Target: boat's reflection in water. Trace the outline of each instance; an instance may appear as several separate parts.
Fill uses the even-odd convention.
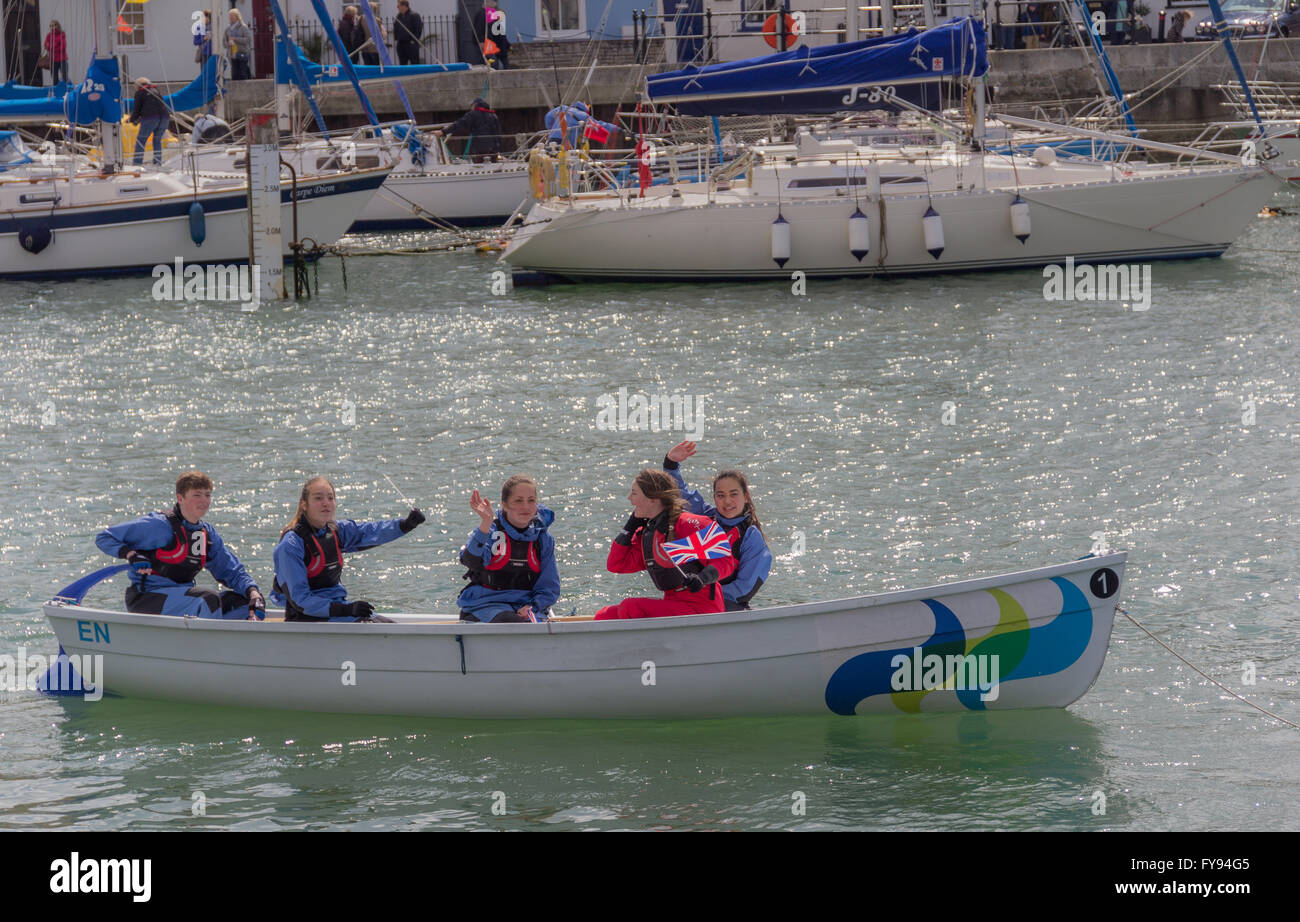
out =
[[[498,721],[436,720],[221,708],[105,697],[100,703],[64,702],[56,762],[117,806],[110,810],[64,803],[60,812],[72,823],[104,820],[130,828],[361,829],[491,828],[718,829],[1101,829],[1127,826],[1133,806],[1109,779],[1111,761],[1092,722],[1061,709],[993,713],[685,721]],[[123,799],[141,809],[122,811]]]

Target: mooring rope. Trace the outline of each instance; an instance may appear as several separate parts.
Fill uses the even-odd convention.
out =
[[[1189,668],[1225,692],[1249,706],[1272,718],[1300,731],[1300,725],[1268,710],[1254,703],[1232,690],[1197,667],[1182,656],[1135,619],[1126,609],[1120,606],[1116,606],[1116,611],[1122,614],[1144,633]]]

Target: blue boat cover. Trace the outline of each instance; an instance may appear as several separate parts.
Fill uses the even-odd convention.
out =
[[[26,148],[17,132],[12,130],[0,131],[0,173],[11,167],[34,162],[30,152]]]
[[[0,84],[0,100],[35,99],[52,98],[56,97],[63,98],[71,87],[69,82],[61,82],[56,85],[48,87],[39,87],[22,84],[12,81]]]
[[[96,120],[119,121],[122,117],[121,88],[117,58],[93,58],[85,80],[61,97],[53,97],[0,101],[0,120],[27,118],[56,118],[84,126],[92,125]]]
[[[225,60],[218,56],[210,56],[204,64],[198,76],[187,86],[164,97],[164,101],[173,112],[182,112],[200,109],[208,105],[219,93],[218,70]],[[129,113],[133,106],[133,99],[126,99],[124,103],[124,111]]]
[[[386,66],[352,64],[358,80],[379,79],[400,79],[428,74],[469,70],[469,65],[465,63],[451,64],[399,65]],[[311,84],[346,82],[349,78],[339,65],[324,66],[310,60],[296,45],[299,60]],[[277,41],[275,45],[277,82],[281,84],[294,84],[292,69],[283,42]]]
[[[939,81],[954,76],[979,77],[989,70],[983,23],[969,18],[959,18],[932,29],[827,46],[810,47],[734,62],[687,68],[646,78],[650,101],[675,104],[681,114],[695,116],[822,113],[852,110],[892,108],[891,99],[900,98],[929,109],[939,108]]]

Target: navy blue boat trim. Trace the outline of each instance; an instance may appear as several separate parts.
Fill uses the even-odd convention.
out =
[[[92,227],[176,218],[188,218],[193,196],[177,197],[169,201],[120,207],[101,205],[75,206],[78,210],[72,213],[59,209],[26,213],[17,218],[12,212],[0,217],[0,234],[17,233],[22,225],[38,222],[55,230]],[[298,191],[298,201],[329,195],[338,195],[378,189],[386,178],[386,172],[354,178],[343,177],[300,185]],[[206,214],[210,216],[247,210],[247,192],[241,191],[233,194],[216,197],[199,197]],[[286,204],[292,201],[292,188],[286,183],[281,189],[281,203]]]

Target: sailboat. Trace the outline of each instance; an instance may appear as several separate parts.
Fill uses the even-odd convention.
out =
[[[329,17],[314,3],[322,28],[339,55],[338,65],[323,66],[308,59],[283,27],[276,39],[276,91],[282,100],[292,85],[300,89],[320,127],[324,124],[311,90],[332,83],[351,81],[371,125],[370,137],[380,139],[386,135],[396,161],[393,171],[377,194],[358,215],[350,231],[361,232],[420,229],[444,226],[477,226],[501,224],[526,200],[528,187],[528,167],[522,160],[479,163],[454,159],[441,139],[415,126],[415,119],[400,83],[401,78],[469,69],[467,64],[392,65],[383,42],[377,46],[382,65],[359,65],[350,63]],[[363,83],[382,80],[396,85],[410,120],[382,127],[364,94]],[[329,153],[321,142],[301,138],[296,146],[315,151],[318,156]],[[373,20],[373,12],[363,3],[362,14]]]
[[[571,170],[566,190],[534,203],[502,258],[522,272],[518,280],[700,280],[789,279],[796,269],[810,277],[888,276],[1040,266],[1065,262],[1121,262],[1218,256],[1229,247],[1276,189],[1268,172],[1239,158],[1099,132],[1090,133],[1128,144],[1183,152],[1190,161],[1178,164],[1120,163],[1060,158],[1051,147],[995,153],[984,150],[982,79],[988,67],[983,23],[962,17],[932,29],[661,74],[647,78],[648,99],[690,115],[734,115],[758,112],[823,113],[855,109],[937,109],[939,82],[955,78],[972,89],[976,111],[967,131],[971,143],[926,146],[871,144],[804,131],[793,143],[751,146],[742,158],[719,167],[704,181],[634,190],[584,188],[580,169]]]
[[[0,277],[40,277],[144,271],[182,259],[187,263],[232,264],[249,259],[248,179],[241,173],[166,173],[153,169],[123,168],[120,143],[121,83],[108,23],[113,21],[111,0],[94,4],[97,49],[84,81],[58,104],[70,124],[98,126],[103,163],[94,165],[83,157],[31,152],[12,134],[0,146]],[[392,167],[383,166],[308,174],[284,186],[280,195],[284,227],[309,227],[316,242],[328,245],[340,237],[381,185]],[[284,234],[284,256],[289,257],[292,240]]]

